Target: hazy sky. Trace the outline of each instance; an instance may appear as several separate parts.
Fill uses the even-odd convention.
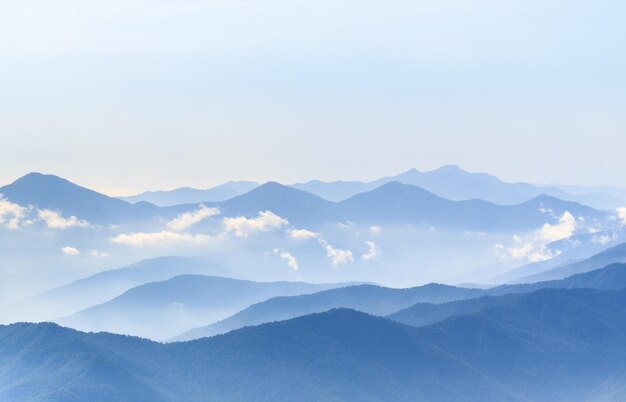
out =
[[[191,185],[205,187],[230,179],[276,180],[290,182],[311,179],[370,179],[414,168],[425,170],[452,163],[473,171],[487,171],[508,180],[626,185],[626,1],[529,0],[511,1],[431,0],[267,0],[22,0],[1,2],[0,23],[0,183],[6,183],[31,170],[54,173],[98,189],[115,192]]]

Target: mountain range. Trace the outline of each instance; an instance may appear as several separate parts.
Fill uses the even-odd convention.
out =
[[[257,282],[202,275],[185,274],[164,281],[152,282],[137,286],[106,302],[80,311],[70,316],[55,320],[58,324],[89,332],[109,332],[133,335],[158,340],[164,340],[207,322],[214,322],[229,316],[252,304],[278,296],[287,296],[308,294],[348,285],[349,284],[312,284],[300,282]]]
[[[245,193],[259,186],[257,182],[243,181],[231,181],[226,183],[204,190],[187,187],[164,191],[149,191],[134,196],[120,197],[121,199],[130,203],[148,202],[152,204],[164,207],[185,204],[196,204],[209,201],[221,202]]]
[[[41,209],[46,209],[61,212],[66,217],[74,216],[82,220],[97,224],[128,223],[152,218],[159,214],[159,208],[151,204],[144,202],[133,204],[114,198],[99,193],[77,185],[65,179],[52,175],[46,175],[38,173],[29,173],[10,184],[0,188],[0,194],[11,202],[24,206],[35,206]]]
[[[341,309],[238,330],[222,336],[181,343],[161,344],[140,339],[103,333],[87,334],[49,324],[16,324],[0,327],[0,400],[94,401],[173,401],[186,400],[273,401],[277,400],[398,401],[426,400],[433,401],[618,401],[624,397],[626,322],[626,290],[604,291],[588,289],[544,289],[482,308],[477,312],[451,317],[427,326],[415,327],[351,310]]]
[[[558,186],[540,186],[522,182],[514,183],[505,182],[494,176],[484,173],[470,173],[454,165],[448,165],[431,171],[420,171],[413,169],[400,174],[367,182],[359,181],[342,181],[326,182],[318,180],[292,184],[290,186],[316,195],[328,201],[340,202],[360,193],[370,191],[391,182],[414,185],[444,198],[456,201],[475,199],[482,199],[496,204],[507,205],[519,204],[541,195],[548,195],[565,200],[581,203],[600,209],[613,209],[626,205],[623,197],[626,192],[611,188],[593,188]],[[168,191],[147,192],[123,199],[130,202],[145,201],[162,206],[212,201],[219,202],[235,196],[244,194],[260,184],[252,182],[228,182],[228,183],[204,190],[181,188]]]
[[[608,290],[626,288],[626,265],[614,264],[604,268],[571,276],[566,279],[528,284],[504,285],[486,289],[471,289],[432,284],[420,287],[404,289],[394,289],[368,285],[339,288],[308,295],[285,297],[278,297],[255,304],[228,318],[206,326],[193,329],[171,339],[175,341],[183,341],[225,333],[242,327],[289,319],[309,314],[321,312],[334,308],[348,308],[376,315],[389,315],[404,309],[410,309],[412,305],[420,303],[439,304],[454,301],[472,299],[468,303],[460,302],[455,305],[462,312],[464,308],[472,310],[477,306],[482,307],[484,301],[476,301],[478,297],[526,293],[548,288],[568,289],[581,287]],[[446,312],[450,309],[449,304],[442,307]]]
[[[566,211],[590,223],[605,223],[614,217],[610,214],[576,203],[542,195],[517,205],[503,206],[480,200],[454,201],[443,198],[421,188],[397,182],[389,182],[373,190],[358,194],[338,203],[327,201],[313,194],[273,182],[269,182],[246,193],[223,202],[208,204],[219,208],[223,216],[239,216],[256,217],[260,211],[269,210],[296,225],[320,225],[324,223],[349,221],[370,224],[415,224],[461,230],[510,231],[525,230],[541,227],[544,223],[554,223]],[[0,189],[4,197],[13,202],[57,211],[66,216],[75,216],[93,223],[112,224],[142,221],[154,222],[159,218],[172,218],[183,212],[193,211],[198,205],[180,205],[172,207],[160,207],[144,202],[132,204],[81,187],[55,176],[36,174],[30,174]]]

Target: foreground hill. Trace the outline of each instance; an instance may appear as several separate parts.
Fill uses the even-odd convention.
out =
[[[166,339],[207,322],[214,322],[229,316],[252,304],[278,296],[290,296],[317,292],[342,286],[341,284],[311,284],[300,282],[257,282],[200,275],[180,275],[164,281],[148,283],[133,288],[105,303],[82,310],[68,317],[55,320],[59,324],[80,330],[97,332],[102,331],[133,335],[158,340]]]
[[[246,328],[221,336],[183,343],[161,344],[139,339],[108,334],[86,334],[48,324],[17,324],[0,328],[0,400],[93,401],[181,401],[266,401],[287,400],[310,401],[328,400],[345,401],[555,401],[619,400],[625,385],[626,291],[601,291],[586,289],[542,290],[472,314],[451,318],[430,326],[416,328],[349,310],[335,310],[281,322]]]
[[[405,318],[400,321],[417,325],[434,322],[449,316],[476,311],[480,308],[497,302],[497,298],[474,299],[484,296],[500,296],[510,294],[529,293],[540,289],[551,288],[569,289],[574,288],[615,289],[626,288],[626,264],[615,264],[605,268],[582,274],[575,275],[563,280],[517,285],[504,285],[488,289],[468,289],[435,284],[406,289],[394,289],[368,285],[340,288],[308,295],[289,297],[277,297],[251,306],[234,315],[216,323],[193,329],[174,338],[175,341],[195,339],[225,333],[242,327],[283,320],[318,312],[322,312],[332,308],[348,308],[376,315],[389,315],[402,310]],[[441,304],[458,300],[458,303]]]

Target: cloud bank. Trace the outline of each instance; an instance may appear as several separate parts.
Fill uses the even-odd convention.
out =
[[[626,225],[626,207],[622,207],[617,209],[617,213],[621,223],[624,225]]]
[[[136,232],[138,233],[121,234],[111,239],[112,243],[127,245],[137,247],[142,247],[146,246],[150,247],[169,246],[179,244],[201,244],[206,243],[211,240],[211,236],[200,234],[194,235],[187,233],[182,233],[167,231],[162,231],[160,232],[150,233]]]
[[[25,217],[28,208],[26,208],[0,197],[0,226],[4,225],[9,229],[18,229],[22,223],[22,221]]]
[[[263,211],[259,213],[258,217],[250,219],[245,217],[225,218],[223,220],[224,228],[226,232],[234,232],[237,237],[247,237],[252,234],[278,229],[290,223],[285,219],[269,211]]]
[[[64,254],[70,256],[76,256],[80,255],[80,251],[76,248],[69,246],[64,246],[66,247],[62,247],[61,250],[63,253]]]
[[[60,229],[58,230],[68,229],[74,227],[89,227],[89,222],[82,220],[80,220],[74,216],[70,216],[69,218],[63,218],[58,212],[50,210],[45,209],[38,212],[38,218],[46,223],[47,227],[51,229]]]
[[[289,236],[293,239],[301,240],[310,239],[317,237],[318,235],[317,233],[304,229],[293,229],[289,231]]]
[[[496,252],[512,259],[525,259],[529,262],[536,262],[548,260],[560,254],[560,250],[553,250],[548,247],[548,244],[559,240],[565,239],[573,235],[583,221],[576,219],[570,212],[565,211],[557,224],[552,224],[546,223],[539,229],[533,232],[528,238],[524,239],[516,234],[513,238],[515,245],[510,247],[506,247],[500,243],[495,245]]]
[[[192,226],[210,217],[214,216],[219,215],[220,212],[218,208],[209,208],[204,205],[200,205],[200,207],[194,211],[180,214],[178,217],[167,223],[167,227],[173,230],[178,232],[183,231]]]

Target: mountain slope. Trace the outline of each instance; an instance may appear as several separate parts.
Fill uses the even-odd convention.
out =
[[[218,264],[209,259],[174,257],[160,257],[143,261],[123,268],[108,270],[35,295],[0,310],[0,318],[2,322],[31,321],[35,322],[49,320],[69,315],[94,305],[103,303],[134,287],[150,282],[165,280],[181,274],[202,274],[223,275],[227,272]]]
[[[449,229],[464,230],[503,231],[536,229],[547,223],[555,223],[562,214],[567,211],[590,222],[609,220],[611,215],[576,203],[559,200],[549,196],[540,196],[519,205],[507,206],[496,205],[482,200],[454,201],[442,198],[416,186],[393,182],[385,184],[373,190],[359,194],[339,203],[330,202],[309,193],[276,183],[269,182],[248,193],[219,204],[224,216],[244,215],[250,217],[256,217],[259,211],[269,210],[297,225],[316,225],[327,222],[338,222],[349,221],[368,224],[414,224],[441,227]]]
[[[144,340],[107,334],[85,334],[48,324],[18,324],[0,328],[0,400],[145,400],[264,401],[287,400],[310,401],[328,400],[347,401],[526,401],[586,401],[611,384],[614,391],[623,388],[626,369],[624,344],[626,337],[626,291],[601,291],[586,289],[540,290],[472,314],[454,317],[426,327],[416,328],[349,310],[334,310],[281,322],[246,328],[225,335],[183,343],[159,344]]]
[[[286,219],[295,224],[313,224],[335,219],[335,204],[312,194],[273,182],[268,182],[243,195],[238,196],[219,204],[220,208],[224,216],[241,216],[256,217],[260,211],[268,210]]]
[[[392,224],[418,224],[460,230],[497,231],[518,231],[538,228],[544,224],[558,222],[558,218],[566,211],[589,222],[604,222],[612,218],[610,214],[577,204],[546,196],[541,196],[518,205],[503,206],[480,200],[452,201],[415,186],[391,182],[338,203],[327,201],[313,194],[270,181],[246,193],[222,202],[210,204],[218,207],[224,217],[245,216],[251,218],[256,217],[262,211],[270,211],[286,219],[294,225],[318,227],[330,222],[352,221],[357,223]],[[43,209],[52,209],[67,217],[72,216],[98,224],[156,223],[156,218],[171,219],[181,213],[195,210],[198,204],[189,204],[161,207],[144,202],[133,204],[86,189],[54,176],[32,173],[0,189],[8,199],[21,205],[33,205]]]
[[[90,307],[67,317],[55,320],[58,324],[85,331],[102,331],[132,335],[159,340],[166,339],[202,324],[219,320],[229,316],[252,304],[278,296],[292,296],[317,292],[342,286],[341,284],[311,284],[300,282],[257,282],[200,275],[180,275],[164,281],[147,283],[133,288],[105,303]]]
[[[437,196],[421,188],[396,182],[391,182],[371,191],[357,195],[338,204],[339,215],[346,219],[358,222],[386,222],[395,223],[404,222],[440,226],[447,228],[491,231],[496,230],[518,230],[538,228],[547,222],[556,222],[555,216],[559,217],[567,211],[576,217],[583,217],[590,221],[603,221],[609,218],[607,214],[579,204],[560,200],[549,196],[540,196],[521,204],[509,206],[500,206],[482,200],[452,201]],[[550,210],[552,214],[547,214],[544,210]]]
[[[387,183],[394,182],[417,186],[446,199],[458,201],[480,199],[501,205],[510,205],[522,203],[543,194],[566,200],[593,206],[600,209],[614,209],[626,204],[618,196],[593,189],[578,189],[574,194],[555,186],[538,186],[527,183],[511,183],[505,182],[494,176],[484,173],[470,173],[457,166],[449,165],[430,171],[423,172],[415,169],[393,176],[383,178],[370,182],[349,181],[325,182],[314,180],[304,183],[295,183],[293,187],[316,194],[325,199],[337,202],[342,201],[362,192],[370,191]]]
[[[623,243],[606,250],[587,259],[555,267],[539,273],[523,277],[517,280],[518,283],[527,283],[551,280],[564,278],[578,273],[582,273],[594,270],[615,263],[622,263],[626,262],[626,243]]]
[[[152,218],[159,214],[159,208],[149,203],[130,204],[124,201],[104,195],[77,185],[56,176],[37,173],[30,173],[5,186],[0,188],[0,194],[15,203],[25,206],[32,205],[42,209],[48,209],[60,212],[65,216],[73,216],[95,224],[125,223]]]
[[[435,322],[440,317],[475,311],[483,306],[493,303],[493,299],[472,300],[484,296],[500,296],[511,294],[527,293],[547,288],[569,289],[574,288],[589,288],[610,290],[626,288],[626,264],[615,264],[599,270],[573,276],[562,280],[520,285],[504,285],[488,289],[468,289],[434,284],[408,289],[393,289],[367,285],[342,288],[308,295],[292,297],[277,297],[251,306],[230,317],[212,324],[194,329],[171,339],[177,341],[195,339],[224,333],[247,326],[288,319],[308,314],[325,311],[332,308],[349,308],[377,315],[388,315],[421,303],[439,304],[456,301],[468,300],[467,304],[463,303],[434,306],[416,306],[416,314],[423,314],[423,323]]]
[[[246,326],[257,325],[268,322],[285,320],[304,315],[326,311],[333,308],[349,308],[377,315],[386,315],[419,302],[426,302],[439,303],[454,300],[471,298],[481,294],[480,290],[474,289],[467,289],[435,284],[431,284],[420,287],[401,289],[386,288],[372,285],[353,286],[330,290],[312,294],[290,297],[277,297],[250,306],[234,315],[210,325],[193,329],[174,338],[173,340],[187,340],[216,335]]]
[[[572,276],[562,280],[548,281],[539,283],[515,285],[507,285],[484,290],[485,296],[472,299],[462,300],[439,304],[427,303],[419,303],[389,315],[388,318],[413,326],[423,326],[443,320],[449,317],[476,313],[487,307],[511,303],[520,298],[524,298],[530,292],[545,289],[561,289],[588,288],[602,290],[615,290],[626,289],[626,264],[613,264],[604,268]]]

